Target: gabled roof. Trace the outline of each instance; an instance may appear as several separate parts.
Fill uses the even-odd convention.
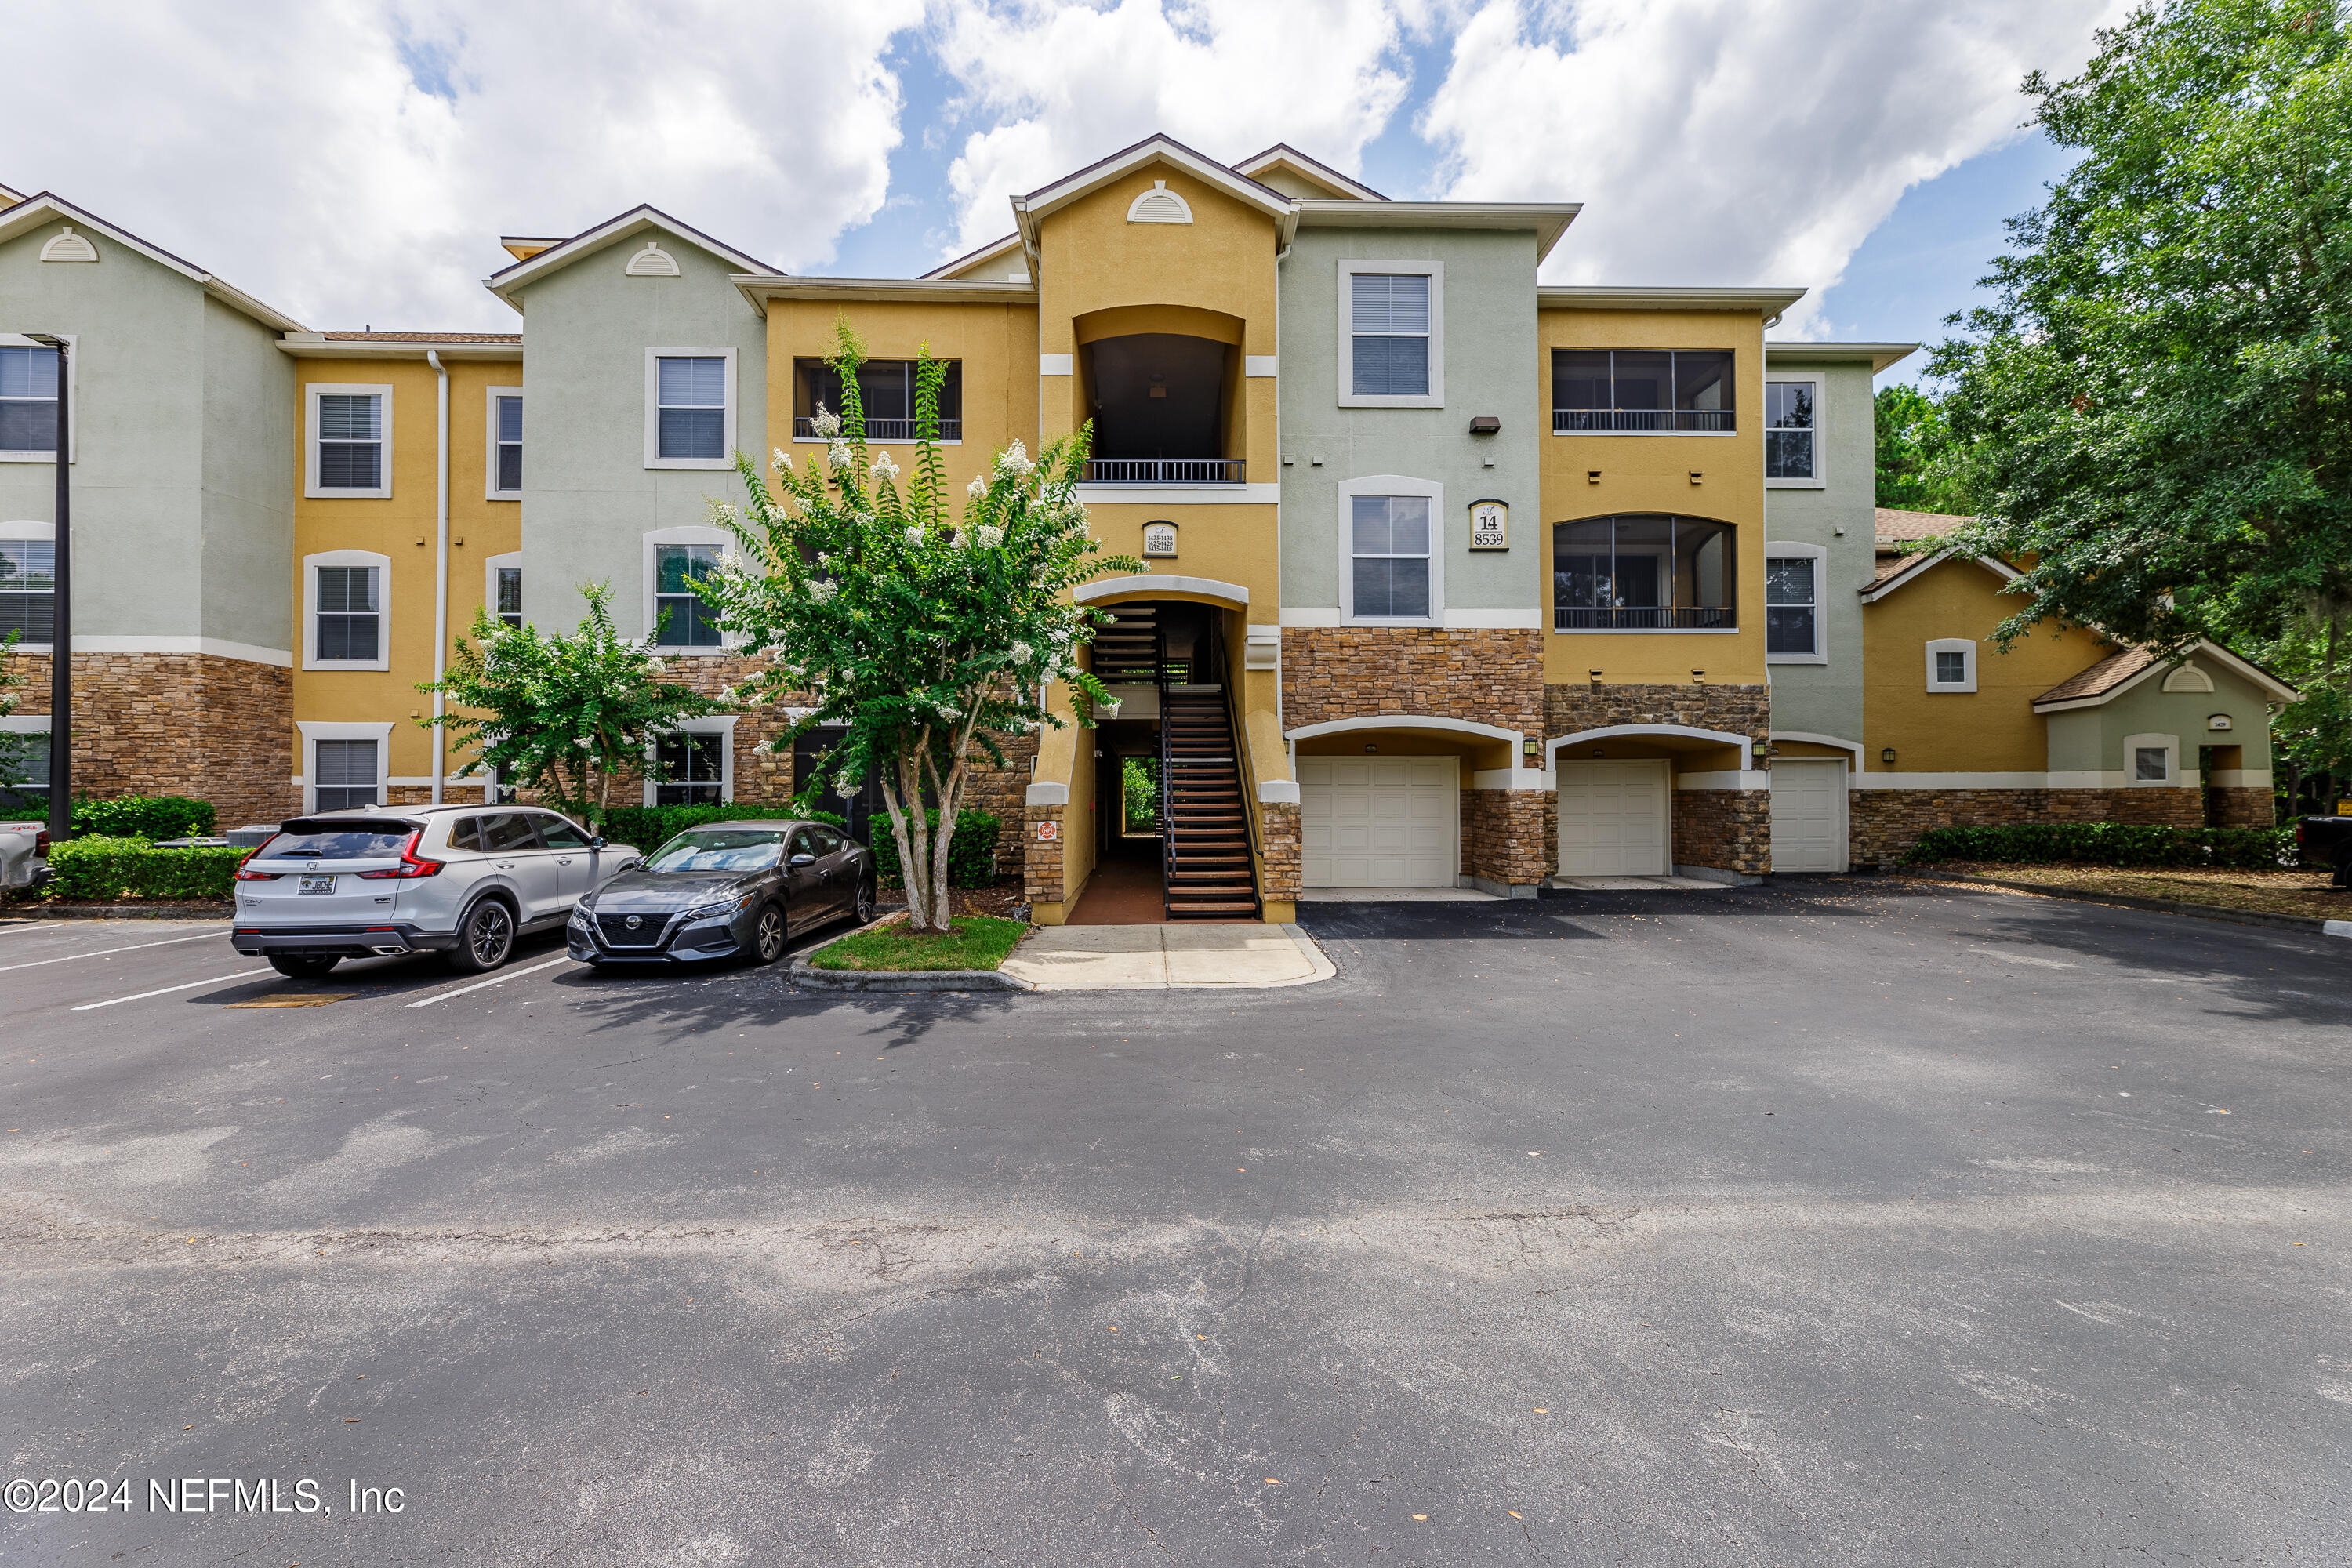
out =
[[[1300,227],[1518,229],[1534,231],[1537,237],[1538,261],[1548,255],[1580,211],[1580,204],[1496,204],[1492,203],[1316,200],[1299,198],[1293,203]]]
[[[955,258],[920,275],[925,280],[952,279],[968,268],[996,258],[1010,251],[1022,248],[1022,236],[1016,231]]]
[[[1289,197],[1162,134],[1157,133],[1013,201],[1014,210],[1038,219],[1139,168],[1160,162],[1182,169],[1236,199],[1277,218],[1287,218],[1293,203]]]
[[[24,194],[4,184],[0,184],[0,207],[5,207],[26,200]]]
[[[304,332],[289,334],[279,339],[279,351],[296,357],[422,359],[427,352],[437,352],[448,360],[519,360],[522,353],[523,338],[520,333],[367,331]]]
[[[537,252],[501,269],[484,280],[490,291],[520,311],[521,307],[517,291],[574,262],[653,228],[684,238],[728,264],[737,272],[780,276],[777,269],[698,230],[648,205],[642,205]]]
[[[1593,285],[1540,285],[1537,289],[1538,309],[1631,310],[1705,310],[1766,312],[1773,321],[1809,292],[1803,288],[1747,287],[1658,287]]]
[[[7,240],[52,222],[62,220],[100,234],[199,285],[206,293],[278,332],[303,331],[299,322],[183,258],[166,251],[47,191],[0,209],[0,241]]]
[[[2263,689],[2272,700],[2286,703],[2297,700],[2299,692],[2255,665],[2210,639],[2201,639],[2179,659],[2160,659],[2146,647],[2126,647],[2079,672],[2033,700],[2033,710],[2043,713],[2104,705],[2161,672],[2168,672],[2193,658],[2206,658]]]
[[[1767,365],[1822,363],[1845,363],[1868,360],[1875,375],[1917,351],[1918,343],[1768,342],[1765,346]]]
[[[499,241],[500,247],[506,250],[519,261],[526,260],[562,242],[562,237],[536,237],[501,236]]]
[[[1384,201],[1388,198],[1368,186],[1284,143],[1277,143],[1261,153],[1235,162],[1231,167],[1237,173],[1255,178],[1268,172],[1286,171],[1304,181],[1320,186],[1332,197],[1370,201]]]

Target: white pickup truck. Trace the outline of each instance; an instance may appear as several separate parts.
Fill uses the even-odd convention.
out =
[[[37,821],[0,821],[0,890],[35,887],[49,879],[51,872],[47,861],[49,841],[46,825]]]

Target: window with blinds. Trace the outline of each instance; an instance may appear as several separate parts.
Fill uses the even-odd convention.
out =
[[[658,457],[664,459],[725,459],[726,359],[717,356],[662,357],[658,361],[657,385]]]
[[[317,398],[319,439],[318,489],[374,491],[383,489],[382,395],[378,394],[319,394]]]
[[[520,567],[497,567],[495,571],[495,604],[493,612],[497,619],[509,626],[519,627],[522,625],[521,571]]]
[[[54,638],[55,544],[50,539],[0,539],[0,640],[16,633],[25,644],[49,644]]]
[[[0,345],[0,454],[52,454],[56,452],[58,402],[58,357],[56,350],[37,346]]]
[[[717,609],[697,593],[692,584],[710,578],[718,570],[721,552],[714,545],[656,545],[656,609],[658,625],[656,645],[667,647],[718,647],[721,643]]]
[[[1357,619],[1426,619],[1430,615],[1431,500],[1425,496],[1353,496],[1351,509],[1351,616]]]
[[[315,657],[320,662],[373,662],[380,658],[381,641],[378,567],[331,565],[317,567]]]
[[[495,399],[495,447],[493,458],[497,490],[502,493],[520,493],[522,475],[522,398],[518,395],[500,395]]]
[[[1431,279],[1428,274],[1358,272],[1350,275],[1350,386],[1354,396],[1418,396],[1429,395],[1432,338]]]
[[[380,805],[378,742],[374,740],[320,740],[313,742],[313,811],[321,812]]]
[[[725,735],[712,732],[670,733],[658,739],[656,748],[656,804],[664,805],[720,805],[723,792]]]

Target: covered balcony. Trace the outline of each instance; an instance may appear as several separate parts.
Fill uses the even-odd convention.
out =
[[[1080,359],[1087,412],[1095,426],[1094,447],[1086,477],[1088,483],[1139,485],[1239,485],[1244,481],[1238,417],[1242,362],[1238,345],[1204,337],[1171,332],[1140,332],[1098,338],[1083,345]]]

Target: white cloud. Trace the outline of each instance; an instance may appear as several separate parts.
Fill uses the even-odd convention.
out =
[[[1454,39],[1452,66],[1417,126],[1445,158],[1444,195],[1454,199],[1580,201],[1587,205],[1544,270],[1547,281],[1803,285],[1813,291],[1784,324],[1782,336],[1820,332],[1819,299],[1906,190],[2013,137],[2028,110],[2017,86],[2030,68],[2072,73],[2089,55],[2092,27],[2119,20],[2128,0],[1580,0],[1570,8],[1490,0],[1465,17]]]
[[[1013,0],[1009,4],[957,5],[942,17],[938,47],[944,67],[962,84],[964,117],[991,127],[968,136],[949,172],[961,250],[994,239],[1011,226],[1005,197],[1037,187],[1159,131],[1220,161],[1238,159],[1281,141],[1351,174],[1366,143],[1380,133],[1404,98],[1407,82],[1396,55],[1404,35],[1397,10],[1368,0],[1124,0],[1107,10]]]
[[[0,114],[0,184],[53,190],[319,327],[512,328],[518,318],[479,287],[481,278],[510,259],[494,245],[499,233],[567,235],[646,200],[727,242],[788,269],[826,260],[840,232],[881,208],[898,132],[898,83],[883,60],[894,33],[920,25],[921,0],[744,6],[703,0],[619,0],[592,9],[535,1],[492,6],[437,6],[427,0],[110,8],[18,0],[7,25],[13,69]]]

